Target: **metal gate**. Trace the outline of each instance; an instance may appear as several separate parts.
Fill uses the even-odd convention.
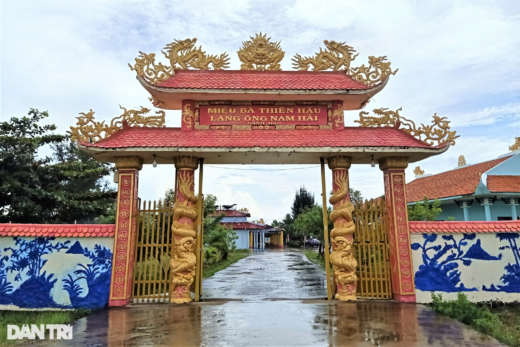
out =
[[[356,227],[356,231],[354,235],[354,246],[355,256],[358,263],[358,267],[356,274],[358,278],[357,287],[357,296],[363,299],[392,299],[390,266],[388,236],[386,226],[385,209],[384,199],[379,199],[362,202],[354,203],[355,208],[352,214]]]
[[[137,230],[135,244],[134,273],[131,302],[136,303],[140,303],[161,302],[168,303],[171,293],[170,264],[173,237],[172,234],[171,225],[173,221],[173,209],[174,201],[169,202],[157,201],[146,201],[142,202],[139,198],[139,206],[137,212]],[[202,259],[203,253],[202,248],[193,250],[201,252],[201,261],[197,268],[197,275],[202,276]],[[194,229],[197,230],[197,223],[195,222]],[[204,199],[199,199],[203,205]],[[202,288],[200,280],[200,294]]]

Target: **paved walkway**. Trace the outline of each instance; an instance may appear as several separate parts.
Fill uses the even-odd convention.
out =
[[[422,347],[427,346],[455,346],[460,347],[473,346],[503,346],[494,340],[452,319],[439,315],[420,305],[391,302],[364,302],[350,303],[315,300],[302,301],[298,300],[272,301],[262,301],[193,303],[177,306],[166,304],[136,304],[129,307],[102,310],[80,320],[74,325],[73,341],[46,341],[36,343],[41,346],[212,346],[389,346]]]
[[[251,255],[235,263],[211,277],[203,281],[202,299],[232,299],[255,300],[270,298],[285,299],[318,298],[326,298],[327,294],[326,288],[325,273],[320,267],[310,262],[300,250],[279,250],[252,251]]]

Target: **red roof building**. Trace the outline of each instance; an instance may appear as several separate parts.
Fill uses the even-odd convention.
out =
[[[519,211],[517,209],[520,197],[520,151],[516,151],[495,159],[472,165],[465,165],[439,174],[415,176],[417,178],[406,185],[408,205],[412,205],[426,197],[430,200],[439,199],[443,211],[439,217],[440,220],[446,220],[451,217],[458,221],[488,221],[517,220]]]

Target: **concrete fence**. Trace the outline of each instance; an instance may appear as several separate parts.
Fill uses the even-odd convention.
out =
[[[477,302],[495,300],[506,302],[520,301],[520,221],[470,222],[454,222],[409,222],[410,226],[412,255],[415,277],[416,299],[418,303],[426,303],[431,301],[431,293],[442,294],[443,298],[452,299],[456,298],[458,292],[464,292],[471,301]]]
[[[78,308],[99,309],[108,306],[111,276],[115,225],[60,225],[0,224],[0,310],[41,309],[49,310],[74,309]]]

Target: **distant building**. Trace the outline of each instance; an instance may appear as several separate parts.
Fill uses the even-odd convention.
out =
[[[238,236],[236,243],[237,249],[265,249],[266,242],[267,243],[276,247],[283,247],[282,239],[283,241],[283,229],[270,226],[266,224],[261,224],[248,221],[248,217],[251,217],[250,213],[234,209],[228,209],[222,208],[215,211],[219,214],[224,213],[226,216],[222,219],[221,224],[225,225],[232,228]]]
[[[406,185],[407,193],[407,202],[409,206],[426,197],[431,201],[438,198],[441,203],[442,213],[438,216],[438,220],[446,220],[450,217],[454,217],[456,221],[483,221],[516,220],[520,214],[518,205],[520,197],[520,149],[498,157],[497,159],[487,161],[476,164],[466,164],[462,155],[459,159],[460,166],[448,171],[432,175],[425,174],[417,175],[415,180]],[[416,168],[416,174],[422,171]]]

